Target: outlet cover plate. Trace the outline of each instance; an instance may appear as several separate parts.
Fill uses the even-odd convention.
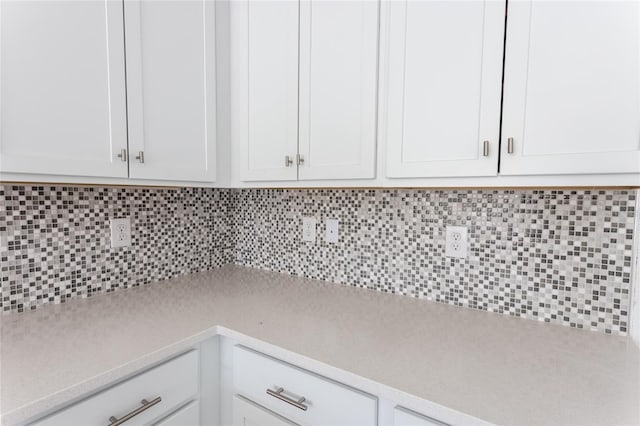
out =
[[[339,239],[339,223],[338,219],[330,218],[326,218],[326,222],[325,241],[328,243],[337,243]]]
[[[113,248],[129,246],[131,245],[131,229],[130,218],[126,218],[110,219],[110,225],[111,247]]]
[[[303,217],[302,232],[302,241],[315,242],[316,240],[316,229],[317,221],[315,217]]]
[[[468,228],[463,226],[446,226],[446,242],[445,253],[446,257],[461,258],[467,258],[468,234]]]

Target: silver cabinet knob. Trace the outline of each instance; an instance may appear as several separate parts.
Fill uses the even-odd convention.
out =
[[[139,151],[138,155],[134,158],[137,159],[140,163],[144,163],[145,161],[144,157],[144,153],[143,151]]]
[[[489,149],[490,141],[486,140],[483,143],[483,155],[484,157],[488,157],[489,155]]]
[[[301,154],[297,154],[297,165],[300,166],[304,165],[304,158]]]
[[[121,159],[121,161],[126,162],[127,160],[127,149],[124,148],[119,151],[121,152],[117,154],[117,157]]]
[[[507,153],[512,154],[514,153],[514,139],[513,137],[509,137],[507,140]]]
[[[289,155],[285,156],[285,167],[289,167],[293,165],[293,160]]]

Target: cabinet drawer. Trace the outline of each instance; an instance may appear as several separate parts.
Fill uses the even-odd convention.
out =
[[[112,416],[119,419],[137,410],[139,413],[126,422],[126,426],[147,424],[162,415],[168,413],[198,393],[199,371],[198,352],[194,350],[162,364],[55,413],[34,423],[40,426],[58,425],[63,426],[89,426],[93,425],[100,426],[108,425]],[[141,411],[143,398],[149,402],[148,408]],[[159,402],[152,404],[159,398]]]
[[[377,399],[370,395],[259,353],[242,346],[235,346],[233,350],[233,379],[236,392],[289,419],[307,425],[356,425],[360,426],[377,424]]]
[[[297,424],[293,423],[282,417],[246,399],[238,395],[233,396],[232,426],[251,426],[255,425],[264,426],[298,426]]]
[[[426,416],[419,414],[399,406],[394,408],[394,426],[447,426],[447,424]]]
[[[200,425],[199,405],[198,401],[193,401],[155,424],[155,426],[196,426]]]

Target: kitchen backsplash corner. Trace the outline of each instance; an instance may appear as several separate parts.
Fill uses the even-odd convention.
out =
[[[0,266],[3,312],[30,310],[46,303],[61,303],[70,298],[94,295],[234,263],[472,308],[618,335],[627,335],[630,319],[635,220],[638,194],[636,190],[552,190],[304,189],[122,188],[0,184]],[[463,225],[469,228],[469,258],[454,259],[444,256],[444,233],[447,225]],[[109,217],[131,217],[133,232],[132,247],[109,248]],[[318,221],[316,243],[301,241],[301,217],[314,216]],[[339,219],[340,236],[337,243],[324,242],[324,221],[329,217]]]

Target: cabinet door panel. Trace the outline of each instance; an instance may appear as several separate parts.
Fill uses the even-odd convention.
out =
[[[116,157],[120,150],[127,148],[122,1],[0,1],[0,171],[7,172],[105,177],[127,177],[127,162]]]
[[[509,9],[505,77],[501,174],[522,174],[609,173],[640,172],[640,6],[639,2],[613,1],[517,1],[510,4]],[[513,138],[513,153],[508,153],[507,138]]]
[[[297,153],[298,131],[298,1],[239,1],[230,3],[231,15],[231,88],[232,144],[238,147],[240,174],[242,180],[296,180],[298,175],[295,164],[285,165],[285,156],[289,156],[293,161]]]
[[[171,0],[149,1],[127,0],[125,4],[125,18],[127,49],[127,76],[129,119],[129,138],[131,153],[131,177],[145,179],[200,181],[215,181],[216,152],[215,41],[215,3],[207,0]],[[140,151],[144,151],[144,162],[135,158]]]
[[[375,173],[378,37],[379,19],[379,3],[375,1],[321,1],[312,0],[300,2],[300,152],[305,160],[299,169],[299,179],[330,179],[373,178]]]
[[[389,2],[388,87],[386,109],[387,177],[485,176],[497,174],[501,82],[504,23],[504,1],[407,1]],[[484,155],[484,140],[489,142],[488,155]]]

